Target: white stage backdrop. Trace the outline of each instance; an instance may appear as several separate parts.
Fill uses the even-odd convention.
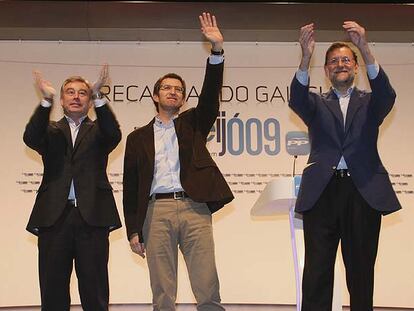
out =
[[[287,216],[264,218],[252,218],[249,211],[267,182],[278,176],[292,175],[293,149],[304,140],[302,132],[307,131],[302,123],[288,108],[289,85],[300,58],[300,46],[292,43],[227,43],[221,114],[217,122],[220,126],[212,129],[208,147],[234,192],[235,200],[214,216],[217,262],[221,283],[222,300],[226,303],[295,304],[294,272],[293,268]],[[189,91],[188,107],[194,106],[201,87],[208,47],[200,43],[99,43],[59,42],[4,42],[0,42],[0,80],[2,111],[0,129],[3,145],[1,156],[1,192],[0,243],[2,247],[0,267],[0,306],[35,305],[40,304],[37,271],[37,239],[24,230],[41,178],[42,166],[40,157],[23,144],[22,137],[25,125],[39,101],[32,81],[32,69],[38,69],[58,88],[67,76],[80,74],[93,81],[104,61],[109,63],[112,82],[106,90],[122,128],[123,140],[111,155],[108,171],[122,219],[122,164],[126,135],[136,127],[144,125],[156,114],[149,94],[157,78],[167,72],[176,72],[186,79]],[[414,47],[409,44],[375,44],[372,48],[378,60],[386,70],[397,93],[397,103],[382,127],[379,143],[380,152],[404,209],[383,219],[376,272],[375,293],[375,304],[379,306],[414,307],[414,243],[412,238],[414,223],[414,148],[413,101]],[[149,303],[151,298],[146,261],[132,255],[123,228],[111,234],[110,269],[111,303]],[[323,71],[323,59],[327,44],[317,44],[311,71],[311,84],[317,89],[328,90]],[[179,266],[179,302],[194,302],[182,259]],[[360,88],[368,88],[363,67],[357,83]],[[301,172],[308,156],[298,156],[297,172]],[[79,302],[75,276],[72,285],[73,303]],[[57,120],[62,114],[60,105],[55,106],[52,117]],[[344,288],[345,304],[348,297]]]

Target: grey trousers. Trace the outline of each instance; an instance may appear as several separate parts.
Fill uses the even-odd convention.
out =
[[[149,204],[146,218],[143,229],[143,233],[147,259],[150,275],[150,279],[153,296],[153,311],[171,311],[176,310],[175,305],[177,290],[178,246],[181,251],[185,260],[193,293],[197,302],[197,310],[204,311],[226,310],[220,305],[219,284],[215,261],[214,244],[210,211],[205,203],[198,203],[188,198],[182,200],[166,199],[151,200]]]

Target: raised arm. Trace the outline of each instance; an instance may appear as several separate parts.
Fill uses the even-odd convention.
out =
[[[301,60],[298,70],[296,72],[291,84],[291,92],[289,102],[289,107],[308,125],[313,117],[315,109],[314,103],[310,100],[309,93],[309,76],[308,71],[315,46],[314,31],[314,23],[304,25],[300,30],[299,41],[302,53]]]
[[[42,155],[47,145],[47,129],[49,122],[49,118],[51,109],[50,108],[53,103],[54,97],[56,92],[51,83],[44,79],[40,71],[34,71],[33,74],[35,85],[37,89],[42,96],[43,99],[41,103],[37,108],[26,126],[23,138],[24,141],[27,146],[35,150]]]
[[[207,136],[211,128],[217,117],[219,109],[219,96],[222,85],[223,77],[224,59],[222,55],[223,51],[223,37],[218,27],[217,22],[215,17],[209,13],[203,13],[199,17],[201,27],[201,31],[205,37],[212,45],[212,54],[208,60],[203,84],[196,110],[197,117],[199,121],[198,125],[204,136]]]

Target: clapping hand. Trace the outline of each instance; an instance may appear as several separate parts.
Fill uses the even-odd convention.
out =
[[[109,82],[109,66],[108,64],[104,64],[101,70],[97,81],[93,83],[92,88],[92,94],[96,94],[100,92],[101,87]]]
[[[56,95],[56,91],[53,87],[51,83],[43,78],[42,74],[40,71],[35,70],[33,73],[34,78],[36,86],[42,95],[44,99],[48,100],[48,101],[52,102],[55,95]]]

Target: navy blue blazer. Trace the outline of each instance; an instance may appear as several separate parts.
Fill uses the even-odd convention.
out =
[[[372,92],[363,91],[356,88],[352,91],[347,112],[345,127],[337,96],[332,90],[324,94],[309,92],[309,86],[303,86],[294,76],[291,86],[291,94],[289,105],[308,127],[311,150],[307,165],[304,170],[296,204],[296,211],[301,212],[311,209],[315,204],[330,180],[342,155],[345,159],[352,179],[359,192],[371,207],[386,214],[399,210],[401,206],[392,187],[388,174],[382,163],[377,150],[377,143],[379,127],[394,105],[396,95],[384,71],[381,67],[378,76],[374,79],[369,81]]]

